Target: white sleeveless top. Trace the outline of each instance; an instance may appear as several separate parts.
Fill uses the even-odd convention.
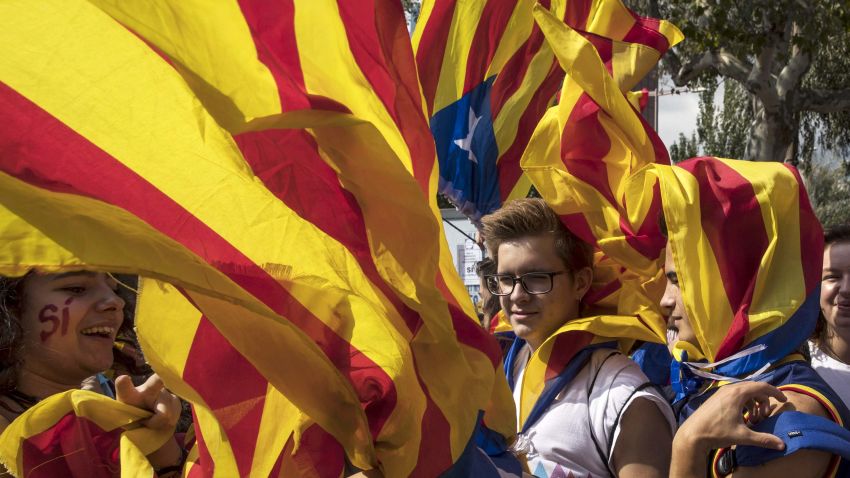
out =
[[[821,377],[837,394],[848,408],[850,408],[850,365],[844,363],[833,358],[818,348],[814,342],[809,342],[811,357],[811,365]]]
[[[654,402],[667,420],[672,436],[676,428],[674,415],[668,403],[651,387],[635,392],[637,388],[649,381],[637,364],[627,357],[608,349],[599,349],[594,351],[588,363],[565,389],[560,392],[548,409],[541,417],[524,435],[519,437],[515,446],[517,452],[527,451],[526,457],[530,472],[538,478],[575,478],[612,476],[609,469],[613,469],[612,459],[620,432],[619,419],[636,398],[644,398]],[[531,355],[530,349],[527,344],[518,354],[513,372],[515,381],[514,399],[519,413],[520,403],[520,386],[526,365]],[[603,461],[594,443],[593,436],[603,454],[607,454],[607,463]]]

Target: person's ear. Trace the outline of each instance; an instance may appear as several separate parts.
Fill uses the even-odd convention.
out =
[[[577,297],[583,298],[590,288],[593,280],[593,272],[591,267],[584,267],[574,273],[574,284]]]

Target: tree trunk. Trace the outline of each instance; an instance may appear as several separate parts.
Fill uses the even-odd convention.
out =
[[[799,125],[798,115],[791,112],[791,108],[784,102],[777,109],[772,111],[765,108],[758,99],[754,99],[754,117],[751,129],[751,133],[746,152],[747,159],[758,161],[774,161],[785,162],[797,166],[797,133]]]

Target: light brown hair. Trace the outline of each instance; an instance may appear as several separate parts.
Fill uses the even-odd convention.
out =
[[[485,239],[485,243],[491,256],[498,262],[498,248],[503,243],[513,241],[530,236],[553,235],[556,252],[563,262],[568,271],[573,272],[592,265],[592,247],[570,232],[563,224],[558,216],[541,198],[526,198],[508,202],[500,209],[482,218],[482,233]]]

